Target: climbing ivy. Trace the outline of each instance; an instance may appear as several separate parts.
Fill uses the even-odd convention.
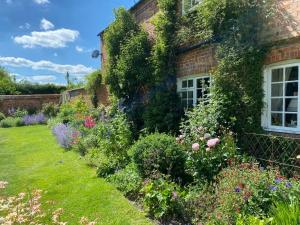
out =
[[[222,107],[217,107],[218,112],[209,112],[219,115],[219,125],[229,127],[238,134],[245,131],[257,131],[260,127],[260,120],[263,103],[262,77],[263,63],[267,50],[266,46],[259,40],[264,23],[269,15],[273,13],[273,5],[272,1],[240,0],[203,0],[203,2],[193,11],[188,14],[182,19],[180,29],[178,30],[177,43],[181,43],[185,40],[192,42],[203,40],[218,40],[218,44],[216,44],[216,57],[218,64],[211,73],[213,77],[213,84],[211,90],[211,102],[207,107],[213,106],[215,102],[222,102]]]

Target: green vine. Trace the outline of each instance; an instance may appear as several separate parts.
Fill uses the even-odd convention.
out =
[[[197,8],[196,10],[183,17],[177,38],[177,43],[182,43],[184,39],[191,42],[214,39],[220,41],[216,46],[216,57],[218,64],[211,73],[213,77],[213,84],[211,90],[211,103],[205,106],[202,105],[197,107],[213,107],[219,112],[208,112],[220,115],[217,122],[222,126],[228,127],[239,134],[245,131],[256,131],[260,129],[260,121],[263,104],[262,76],[263,64],[267,50],[263,43],[259,39],[262,30],[262,26],[268,15],[272,14],[272,1],[238,0],[204,0]],[[215,107],[215,102],[221,103],[221,106]]]

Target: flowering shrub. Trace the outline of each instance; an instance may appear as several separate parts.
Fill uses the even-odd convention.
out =
[[[156,133],[141,139],[134,144],[130,150],[130,155],[132,156],[133,160],[137,166],[139,172],[143,178],[151,177],[155,177],[160,174],[170,175],[172,179],[179,179],[177,178],[186,179],[184,169],[186,157],[186,154],[183,147],[181,145],[177,144],[174,138],[165,134]]]
[[[63,213],[63,209],[60,208],[52,212],[43,211],[43,207],[41,202],[42,192],[41,190],[35,190],[31,193],[20,193],[16,196],[10,196],[8,197],[0,195],[0,224],[7,225],[20,224],[24,224],[36,225],[45,224],[44,221],[47,221],[47,224],[56,225],[65,225],[68,223],[61,220],[61,217]],[[86,217],[82,217],[79,222],[80,225],[96,225],[96,221],[89,221]],[[8,183],[4,181],[0,181],[0,190],[5,188]],[[47,219],[50,217],[52,219]]]
[[[59,145],[66,149],[68,149],[72,147],[72,145],[76,144],[78,141],[80,134],[80,132],[69,126],[64,124],[57,124],[57,125],[53,127],[52,131],[56,138]]]
[[[184,211],[183,204],[183,200],[186,193],[182,189],[182,188],[175,183],[168,180],[167,176],[166,178],[161,178],[154,180],[146,180],[143,187],[142,192],[144,196],[143,202],[150,215],[157,219],[159,219],[163,221],[182,218],[181,216]]]
[[[185,141],[183,134],[182,136],[176,139],[185,146],[186,146],[188,155],[186,165],[186,171],[189,175],[193,176],[195,180],[212,180],[221,170],[223,168],[227,167],[232,160],[235,160],[237,154],[236,149],[235,141],[232,135],[228,134],[224,135],[221,139],[217,138],[212,138],[210,134],[205,134],[204,136],[199,138],[197,142],[191,144]]]
[[[47,120],[47,119],[43,113],[38,113],[40,114],[30,115],[25,115],[23,118],[23,123],[28,126],[28,125],[45,124]]]

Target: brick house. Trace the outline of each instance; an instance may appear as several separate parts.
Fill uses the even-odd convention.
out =
[[[274,16],[265,27],[263,34],[261,36],[262,41],[272,45],[271,50],[269,51],[265,60],[264,75],[264,87],[265,94],[264,101],[265,105],[261,119],[263,128],[268,131],[292,134],[300,134],[300,98],[299,94],[300,58],[300,0],[277,0],[278,15]],[[180,94],[182,103],[187,107],[196,104],[199,97],[205,96],[206,92],[206,86],[209,86],[210,80],[210,76],[209,72],[217,63],[215,56],[215,45],[211,43],[201,43],[201,42],[179,50],[176,61],[177,69],[177,89]],[[153,16],[158,12],[158,9],[156,0],[139,0],[130,10],[137,22],[145,27],[151,38],[155,38],[154,28],[150,21]],[[192,10],[195,5],[201,4],[201,0],[182,0],[178,10],[179,14],[185,13],[188,10]],[[107,57],[103,45],[103,31],[99,35],[101,40],[102,60],[102,68],[105,63]]]

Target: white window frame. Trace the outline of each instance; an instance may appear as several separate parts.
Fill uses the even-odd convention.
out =
[[[261,124],[263,129],[267,131],[269,131],[285,133],[300,134],[300,60],[291,60],[283,62],[282,62],[270,65],[264,68],[264,80],[263,87],[265,94],[263,102],[264,102],[264,106],[262,114]],[[298,81],[297,79],[298,85],[298,101],[297,112],[291,114],[297,114],[297,127],[286,127],[284,126],[285,120],[284,122],[285,118],[283,115],[283,126],[276,126],[272,125],[271,118],[271,102],[272,98],[271,94],[272,80],[272,70],[276,69],[280,69],[283,68],[284,70],[284,77],[285,75],[285,69],[289,67],[295,67],[298,66]],[[284,92],[283,99],[288,98],[291,96],[286,97]],[[283,86],[285,86],[286,82],[283,78]],[[282,113],[285,115],[286,113],[284,109],[283,109]],[[285,101],[282,106],[285,107]]]
[[[210,86],[210,88],[212,83],[212,79],[211,75],[207,74],[203,74],[199,75],[194,75],[182,77],[177,79],[177,92],[180,93],[184,91],[193,91],[193,106],[196,106],[198,102],[197,95],[197,90],[201,88],[198,88],[197,85],[197,81],[198,79],[202,79],[209,78]],[[192,88],[186,87],[188,88],[182,88],[182,82],[188,80],[186,81],[192,80],[193,82],[193,86]],[[209,98],[209,93],[208,96],[206,99]]]
[[[193,10],[194,10],[197,5],[202,3],[203,0],[197,0],[198,2],[198,3],[192,6],[192,1],[194,0],[182,0],[182,15],[184,15],[189,12]],[[185,8],[185,2],[188,1],[190,5],[189,9],[186,11]]]

